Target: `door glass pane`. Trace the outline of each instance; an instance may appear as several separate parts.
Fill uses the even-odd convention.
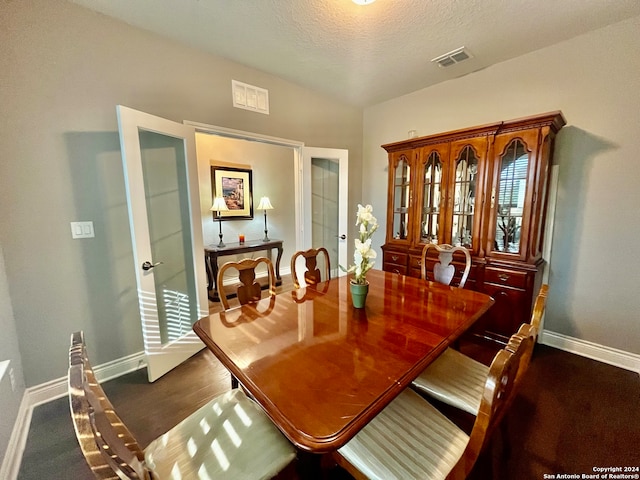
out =
[[[312,248],[325,247],[329,253],[329,260],[333,270],[331,276],[337,276],[339,263],[338,252],[339,219],[338,214],[339,186],[339,163],[329,159],[311,158],[312,192]],[[320,255],[318,259],[318,267],[322,272],[324,268],[324,258]]]
[[[528,153],[522,141],[515,139],[510,143],[500,161],[500,175],[497,188],[498,198],[495,246],[495,250],[511,253],[520,253],[520,238],[525,197],[529,159]]]
[[[425,166],[425,171],[423,181],[423,200],[421,218],[421,230],[420,235],[422,243],[439,243],[438,238],[438,225],[440,214],[442,167],[439,153],[434,151],[430,153]]]
[[[394,184],[393,228],[393,235],[395,239],[406,239],[408,236],[408,218],[409,198],[410,190],[409,186],[410,178],[410,168],[408,160],[406,156],[402,155],[395,169]]]
[[[159,320],[159,337],[163,344],[176,339],[192,331],[192,324],[198,319],[197,302],[191,234],[186,165],[183,140],[161,134],[140,130],[139,135],[152,257],[149,261],[158,265],[153,268]]]
[[[471,249],[473,244],[472,238],[476,191],[476,186],[478,166],[478,159],[473,148],[467,144],[463,149],[457,159],[456,164],[454,190],[454,201],[452,235],[452,241],[453,245],[465,247]]]

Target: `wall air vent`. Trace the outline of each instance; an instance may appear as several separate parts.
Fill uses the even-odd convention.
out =
[[[269,99],[268,90],[234,80],[232,80],[232,92],[233,106],[239,108],[265,114],[269,114]]]
[[[447,67],[459,63],[472,57],[468,50],[467,51],[464,46],[447,53],[437,57],[431,60],[431,62],[436,63],[441,67]]]

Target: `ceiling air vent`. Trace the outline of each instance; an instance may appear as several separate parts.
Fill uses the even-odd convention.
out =
[[[465,49],[465,47],[461,47],[452,51],[437,57],[430,61],[436,63],[441,67],[447,67],[459,63],[472,57],[468,50]]]

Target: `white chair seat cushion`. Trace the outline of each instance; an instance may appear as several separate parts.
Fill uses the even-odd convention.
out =
[[[486,381],[489,374],[489,367],[449,347],[415,379],[412,384],[414,387],[447,404],[458,408],[474,415],[478,414]]]
[[[157,478],[165,480],[210,479],[266,479],[272,477],[293,460],[296,454],[295,450],[256,403],[250,399],[240,389],[234,389],[215,398],[160,437],[152,442],[145,449],[145,459],[147,466]]]
[[[432,479],[444,479],[461,457],[470,439],[466,434],[419,395],[410,389],[406,389],[343,447],[338,452],[352,465],[370,479],[387,480]]]

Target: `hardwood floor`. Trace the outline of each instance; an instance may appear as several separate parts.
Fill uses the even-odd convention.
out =
[[[537,345],[531,365],[520,392],[490,446],[482,455],[471,476],[475,479],[497,479],[540,480],[547,474],[593,474],[593,467],[636,466],[640,464],[637,447],[640,442],[640,379],[637,373],[620,369],[542,345]],[[153,384],[148,384],[145,370],[140,370],[104,383],[104,389],[125,422],[144,446],[216,395],[230,388],[230,375],[209,351],[203,350]],[[89,480],[93,478],[84,460],[75,438],[66,397],[35,408],[19,475],[20,480],[48,479],[53,480]],[[352,478],[336,466],[328,470],[324,478],[341,480]],[[301,478],[294,467],[286,472],[285,478]],[[320,478],[318,472],[305,472],[305,477]],[[283,290],[291,283],[283,283]],[[214,304],[212,310],[220,308]]]

